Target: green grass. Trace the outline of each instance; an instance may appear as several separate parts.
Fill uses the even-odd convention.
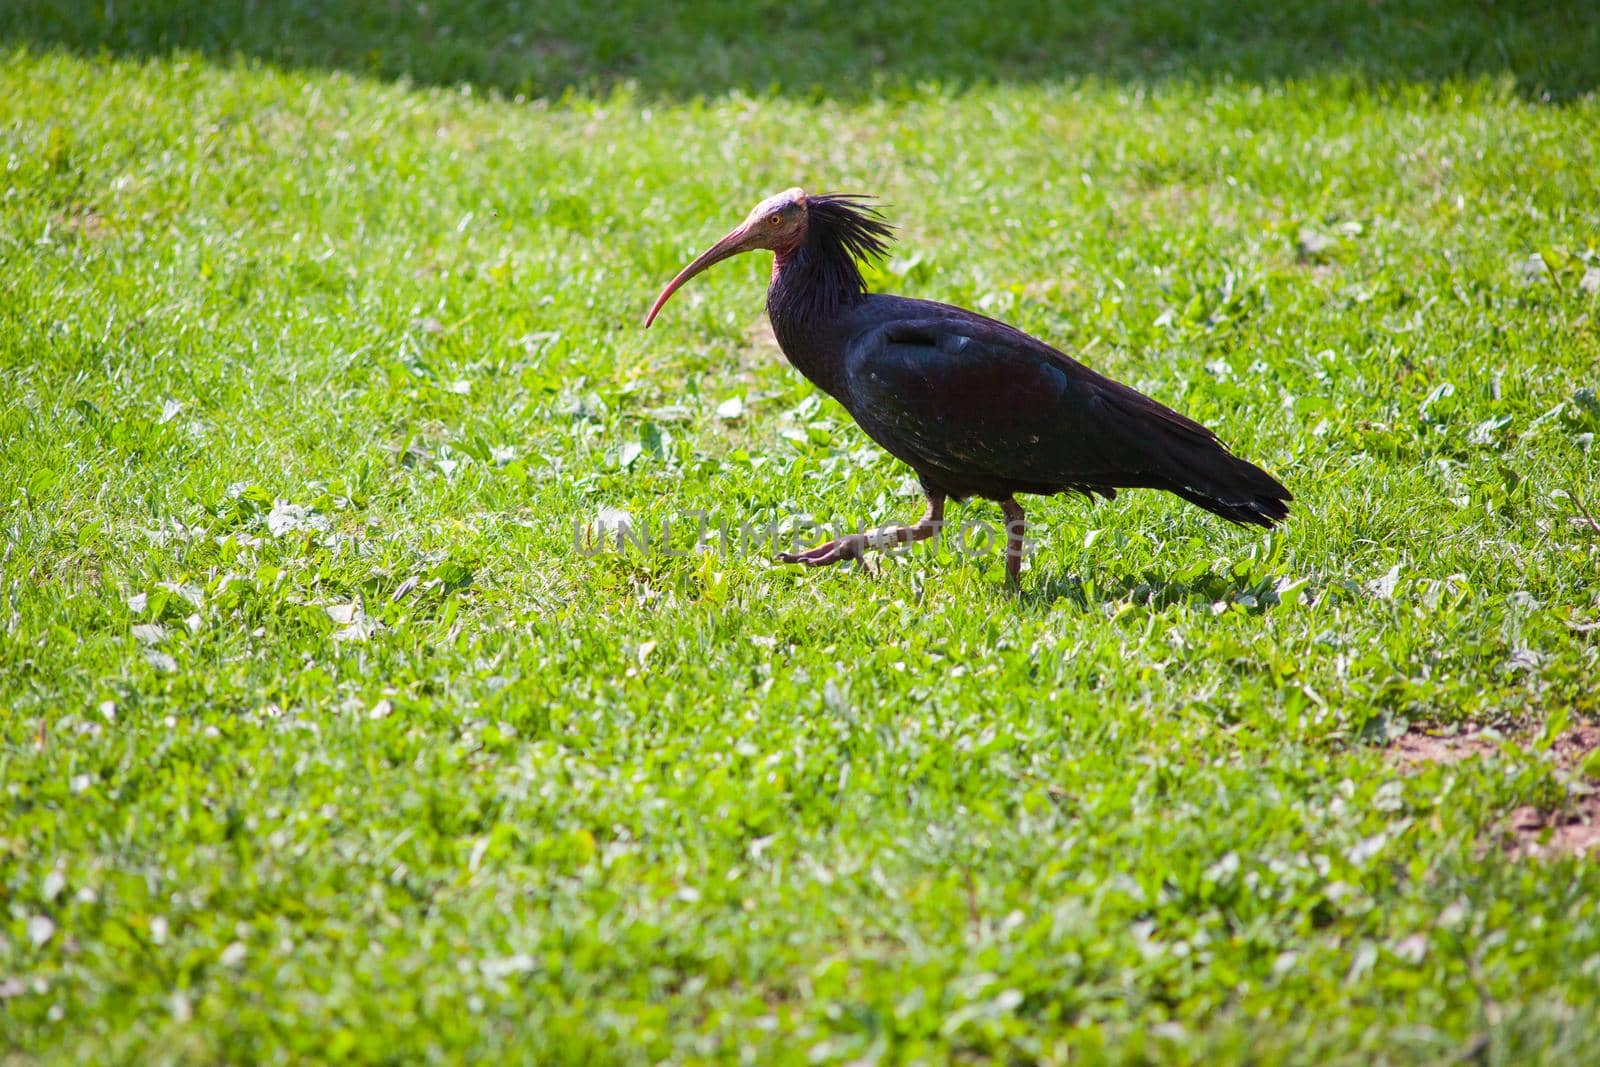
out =
[[[1512,807],[1562,807],[1583,784],[1546,752],[1562,724],[1599,713],[1597,643],[1600,388],[1599,22],[1579,6],[1301,4],[1180,23],[1174,5],[1098,5],[1079,22],[972,8],[977,44],[962,52],[937,7],[829,20],[806,8],[596,16],[553,4],[514,46],[490,4],[412,18],[412,5],[297,5],[19,4],[0,16],[0,903],[0,1056],[7,1062],[1110,1062],[1587,1063],[1600,1057],[1600,865],[1510,858],[1493,835]],[[909,520],[921,507],[907,474],[801,380],[759,334],[765,261],[747,256],[694,281],[648,334],[637,324],[659,285],[762,195],[789,185],[882,193],[902,237],[877,286],[986,309],[1203,420],[1296,491],[1293,521],[1271,536],[1232,528],[1171,497],[1132,492],[1111,505],[1032,500],[1040,543],[1013,597],[996,556],[921,549],[880,569],[797,572],[753,555],[578,552],[573,531],[618,508],[640,521]],[[1400,774],[1382,744],[1408,727],[1472,724],[1507,736],[1495,759]],[[953,517],[999,520],[980,502]]]

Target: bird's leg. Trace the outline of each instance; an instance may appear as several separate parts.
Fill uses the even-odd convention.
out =
[[[1005,552],[1007,579],[1010,584],[1015,585],[1019,584],[1024,545],[1025,514],[1021,506],[1013,499],[1008,499],[1001,502],[1007,534],[1007,544]]]
[[[777,561],[785,563],[799,563],[808,566],[823,566],[849,559],[860,559],[867,549],[883,549],[927,539],[935,534],[943,523],[944,495],[929,494],[925,515],[913,525],[866,533],[854,534],[828,542],[813,549],[802,552],[777,554]]]

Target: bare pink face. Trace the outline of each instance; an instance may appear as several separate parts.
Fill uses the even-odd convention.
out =
[[[760,249],[783,253],[796,248],[805,237],[808,217],[806,195],[802,189],[795,187],[767,198],[753,209],[742,223],[679,272],[660,293],[646,317],[645,326],[649,326],[672,294],[691,278],[717,262],[743,252]]]
[[[751,234],[756,242],[754,246],[775,251],[786,251],[798,245],[804,237],[807,219],[806,193],[797,186],[762,200],[750,213],[740,228]]]

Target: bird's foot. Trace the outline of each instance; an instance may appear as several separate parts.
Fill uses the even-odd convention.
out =
[[[811,567],[825,566],[849,559],[862,560],[866,543],[865,539],[857,534],[825,543],[815,548],[800,552],[781,552],[775,557],[776,561],[788,564],[800,564]]]

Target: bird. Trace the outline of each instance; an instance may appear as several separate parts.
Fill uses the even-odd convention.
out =
[[[1007,584],[1020,583],[1026,516],[1015,495],[1079,494],[1112,500],[1120,489],[1143,488],[1167,491],[1233,523],[1272,528],[1287,518],[1292,494],[1275,477],[1231,452],[1210,429],[1017,328],[967,309],[928,300],[868,292],[861,265],[886,256],[894,233],[871,196],[847,193],[809,195],[799,187],[763,199],[738,225],[685,266],[660,292],[643,321],[648,329],[672,295],[706,268],[741,253],[766,249],[775,255],[765,304],[775,338],[788,361],[808,380],[841,404],[870,439],[914,470],[927,501],[926,512],[913,524],[836,538],[809,550],[780,553],[776,561],[818,567],[864,558],[865,552],[925,540],[942,529],[946,501],[979,498],[998,502],[1005,520]]]

